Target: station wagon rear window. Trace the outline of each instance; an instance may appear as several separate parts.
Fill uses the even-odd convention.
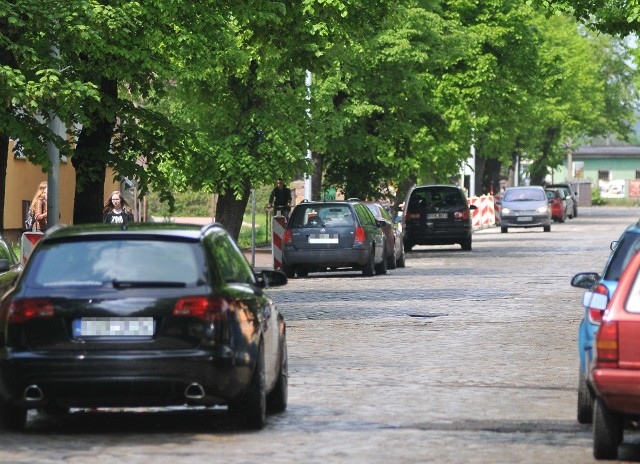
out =
[[[355,224],[351,210],[348,205],[314,205],[304,206],[300,205],[296,207],[294,216],[291,220],[291,227],[323,227],[346,226],[353,226]]]

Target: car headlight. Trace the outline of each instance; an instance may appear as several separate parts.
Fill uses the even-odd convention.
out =
[[[509,208],[505,208],[507,207],[503,208],[500,211],[501,214],[509,214],[510,212]]]
[[[548,210],[548,206],[542,206],[538,208],[538,212],[542,213],[546,213]]]

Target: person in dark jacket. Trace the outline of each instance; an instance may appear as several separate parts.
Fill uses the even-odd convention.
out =
[[[130,208],[120,191],[113,191],[105,205],[103,211],[103,222],[111,224],[126,224],[134,220],[132,209]]]
[[[274,212],[273,210],[274,217],[280,211],[282,215],[288,218],[291,208],[291,201],[292,201],[290,189],[284,186],[283,178],[278,178],[276,187],[272,191],[270,195],[268,207],[270,208],[273,206]]]

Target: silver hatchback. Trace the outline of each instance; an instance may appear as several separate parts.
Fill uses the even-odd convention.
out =
[[[509,227],[518,227],[522,228],[543,227],[544,232],[550,232],[551,228],[551,209],[544,188],[540,186],[525,186],[523,187],[510,187],[505,190],[500,203],[500,224],[502,233],[507,233]]]

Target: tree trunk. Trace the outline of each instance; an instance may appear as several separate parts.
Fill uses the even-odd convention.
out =
[[[224,192],[219,194],[216,206],[216,222],[221,223],[233,238],[234,240],[238,240],[243,220],[244,213],[246,209],[250,195],[251,189],[248,181],[245,181],[241,198],[237,199],[233,189],[229,188]]]
[[[75,169],[76,183],[73,220],[73,224],[99,223],[103,222],[104,189],[106,166],[111,155],[110,151],[113,132],[115,125],[115,116],[108,119],[95,113],[91,126],[83,129],[78,139],[77,145],[71,158],[72,163]],[[104,79],[101,82],[101,92],[107,100],[113,101],[117,100],[117,81]]]

